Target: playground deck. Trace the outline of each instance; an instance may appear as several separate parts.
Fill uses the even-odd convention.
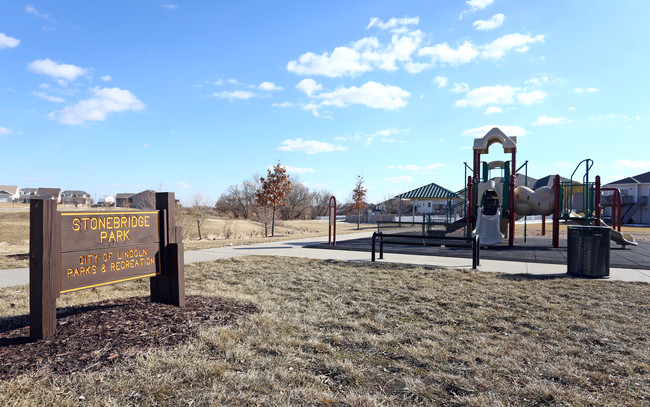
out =
[[[522,238],[515,239],[515,246],[509,247],[506,240],[500,244],[481,249],[480,254],[481,259],[522,262],[561,264],[567,264],[567,239],[560,239],[560,248],[552,248],[550,237],[528,237],[525,243]],[[610,254],[610,267],[650,270],[650,242],[639,242],[637,246],[628,246],[624,249],[612,242]],[[472,252],[470,248],[458,247],[443,247],[406,244],[384,243],[384,253],[467,258],[472,259]],[[370,257],[372,238],[362,238],[337,242],[337,246],[331,246],[326,243],[310,245],[305,247],[312,248],[368,252],[369,259]]]

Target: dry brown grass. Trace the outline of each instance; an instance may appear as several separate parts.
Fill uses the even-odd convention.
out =
[[[256,304],[261,312],[233,326],[202,329],[199,337],[171,350],[151,350],[130,363],[121,362],[102,372],[69,376],[51,375],[46,368],[0,385],[0,405],[175,405],[343,405],[364,406],[387,405],[647,405],[650,401],[649,284],[567,279],[531,279],[496,274],[393,265],[266,257],[247,257],[191,265],[186,268],[188,294],[219,296]],[[115,297],[147,294],[147,283],[136,282],[61,296],[60,306]],[[0,294],[16,306],[2,309],[2,316],[26,313],[28,300],[23,288],[0,289]]]

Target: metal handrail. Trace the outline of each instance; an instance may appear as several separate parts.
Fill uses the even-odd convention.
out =
[[[471,243],[472,253],[472,269],[476,270],[479,265],[480,267],[480,240],[478,235],[470,238],[462,237],[430,237],[424,236],[423,239],[441,240],[460,241],[466,241]],[[379,259],[383,259],[384,232],[374,232],[372,236],[371,255],[371,261],[375,263],[376,243],[377,236],[379,238]],[[389,234],[390,238],[413,238],[413,236],[411,235]]]

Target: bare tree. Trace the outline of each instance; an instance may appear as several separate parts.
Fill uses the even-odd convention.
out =
[[[330,199],[333,195],[330,191],[326,190],[320,190],[313,193],[312,204],[312,217],[323,216],[329,216],[329,211],[328,213]]]
[[[353,203],[353,207],[357,212],[357,229],[360,229],[360,216],[361,210],[365,208],[366,204],[364,202],[364,198],[366,194],[367,190],[364,186],[364,180],[362,176],[358,175],[355,187],[353,190],[352,199]]]
[[[201,228],[206,218],[206,200],[201,193],[196,193],[193,197],[192,202],[192,206],[190,212],[196,223],[198,234],[199,240],[202,240]]]
[[[313,198],[313,193],[294,176],[288,176],[292,186],[285,199],[285,205],[280,208],[280,215],[283,220],[304,219],[311,216],[311,210]]]
[[[216,203],[215,208],[218,213],[237,218],[241,217],[245,219],[251,218],[256,204],[256,193],[260,186],[259,181],[259,176],[254,175],[252,180],[243,181],[240,185],[233,185],[229,186],[226,192],[221,195]]]
[[[269,170],[266,178],[260,178],[261,187],[257,191],[256,198],[258,206],[272,209],[271,235],[274,236],[275,217],[276,209],[285,205],[286,197],[293,186],[286,173],[286,169],[279,163],[273,167],[273,171]]]

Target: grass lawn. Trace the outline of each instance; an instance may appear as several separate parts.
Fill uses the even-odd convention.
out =
[[[222,297],[256,305],[259,310],[232,325],[202,328],[196,337],[172,349],[151,349],[100,372],[54,375],[45,367],[0,384],[0,405],[114,406],[135,405],[339,405],[362,406],[391,405],[613,405],[644,406],[650,404],[650,284],[564,278],[536,279],[487,273],[368,263],[351,263],[275,257],[248,257],[188,265],[185,270],[187,294]],[[140,281],[62,295],[57,305],[68,307],[86,302],[148,294],[148,283]],[[3,302],[0,318],[28,313],[27,286],[0,289]]]

